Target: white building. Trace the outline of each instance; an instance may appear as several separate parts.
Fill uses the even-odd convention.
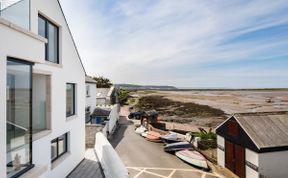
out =
[[[97,105],[112,105],[116,103],[118,103],[118,99],[116,90],[114,86],[113,86],[109,88],[97,88],[96,101]]]
[[[227,120],[216,129],[217,137],[217,146],[218,144],[217,154],[218,164],[229,169],[241,178],[287,178],[288,176],[288,112],[276,112],[274,113],[256,113],[236,114]]]
[[[0,114],[0,177],[23,177],[62,178],[67,176],[81,161],[84,157],[85,149],[85,98],[85,72],[64,15],[58,0],[18,0],[8,1],[0,0],[0,89]]]
[[[90,114],[95,110],[96,106],[96,88],[97,88],[96,84],[97,82],[92,78],[88,76],[86,76],[86,81],[85,79],[86,85],[86,103],[85,107],[86,113],[86,121],[90,120]]]

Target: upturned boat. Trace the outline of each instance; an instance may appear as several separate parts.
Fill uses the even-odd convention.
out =
[[[209,169],[207,162],[205,158],[202,154],[197,151],[181,150],[183,151],[180,151],[176,152],[176,156],[182,160],[194,166],[207,170]]]

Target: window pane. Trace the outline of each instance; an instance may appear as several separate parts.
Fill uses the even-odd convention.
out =
[[[66,138],[66,134],[63,135],[58,138],[58,154],[60,155],[66,152],[67,148],[66,150],[66,142],[67,142]]]
[[[48,26],[48,34],[49,32],[48,37],[48,60],[52,62],[57,63],[58,61],[57,56],[58,52],[57,48],[58,50],[58,42],[57,38],[58,36],[57,32],[57,28],[53,25],[49,23]]]
[[[45,27],[45,22],[42,18],[38,17],[38,34],[43,37],[46,38]]]
[[[31,91],[32,93],[31,84],[31,65],[26,64],[12,60],[7,60],[7,83],[6,87],[7,95],[6,103],[7,109],[7,139],[6,143],[7,149],[6,159],[7,167],[7,177],[10,177],[29,166],[31,162],[30,157],[31,150],[30,149],[31,142],[30,141],[31,133],[30,135],[31,111]]]
[[[57,158],[57,142],[56,141],[52,141],[51,146],[51,158],[52,160],[56,158]]]
[[[33,74],[33,101],[32,106],[33,104],[33,110],[32,115],[33,113],[33,133],[36,133],[45,130],[49,129],[50,113],[49,115],[50,107],[49,109],[50,103],[50,80],[49,76],[45,75],[37,74]]]
[[[75,98],[74,100],[75,91],[74,91],[75,89],[74,84],[67,84],[66,87],[66,115],[69,116],[74,115],[75,113],[74,102]]]

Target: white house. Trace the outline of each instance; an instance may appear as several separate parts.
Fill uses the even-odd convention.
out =
[[[118,99],[116,90],[114,86],[113,86],[109,88],[97,88],[96,101],[97,105],[112,105],[118,103]]]
[[[229,169],[241,178],[287,178],[288,176],[288,112],[283,112],[267,113],[257,113],[235,114],[227,120],[216,129],[217,137],[217,146],[218,144],[217,154],[218,164]]]
[[[85,108],[86,114],[86,121],[89,120],[90,120],[90,114],[95,110],[96,106],[96,88],[97,88],[96,84],[97,82],[92,78],[88,76],[86,76],[86,81],[85,79],[86,87],[86,104],[85,106],[86,110]]]
[[[65,177],[83,160],[85,151],[85,98],[85,72],[60,4],[57,0],[22,0],[4,1],[0,0],[0,8],[0,89],[0,99],[0,178],[23,177],[61,178]]]

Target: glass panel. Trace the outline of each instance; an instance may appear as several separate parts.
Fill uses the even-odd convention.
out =
[[[57,40],[58,36],[57,31],[58,31],[56,27],[53,25],[49,23],[48,26],[48,34],[49,32],[48,37],[48,60],[55,63],[58,63],[58,54],[57,56],[58,52],[58,44],[57,46],[58,42],[58,38]]]
[[[75,114],[74,101],[74,84],[67,84],[66,87],[66,115],[69,116],[73,115]]]
[[[53,160],[57,158],[57,140],[53,140],[55,141],[52,141],[51,146],[51,160]]]
[[[50,107],[49,109],[50,103],[50,80],[49,76],[38,74],[33,74],[33,113],[32,111],[33,117],[33,133],[36,133],[45,130],[49,129],[50,115]]]
[[[0,17],[1,17],[19,26],[28,30],[30,29],[30,4],[29,0],[1,0],[0,3]]]
[[[16,61],[8,60],[7,63],[7,86],[6,84],[7,96],[6,102],[7,106],[7,143],[6,141],[7,151],[6,159],[7,167],[7,178],[12,176],[31,165],[30,155],[31,135],[30,128],[31,130],[31,94],[32,90],[31,85],[31,65],[21,63]]]
[[[43,37],[46,38],[45,22],[45,20],[40,17],[38,17],[38,34]]]
[[[59,156],[64,153],[65,153],[67,149],[66,148],[66,142],[67,142],[66,138],[66,134],[63,135],[58,138],[58,152]]]

